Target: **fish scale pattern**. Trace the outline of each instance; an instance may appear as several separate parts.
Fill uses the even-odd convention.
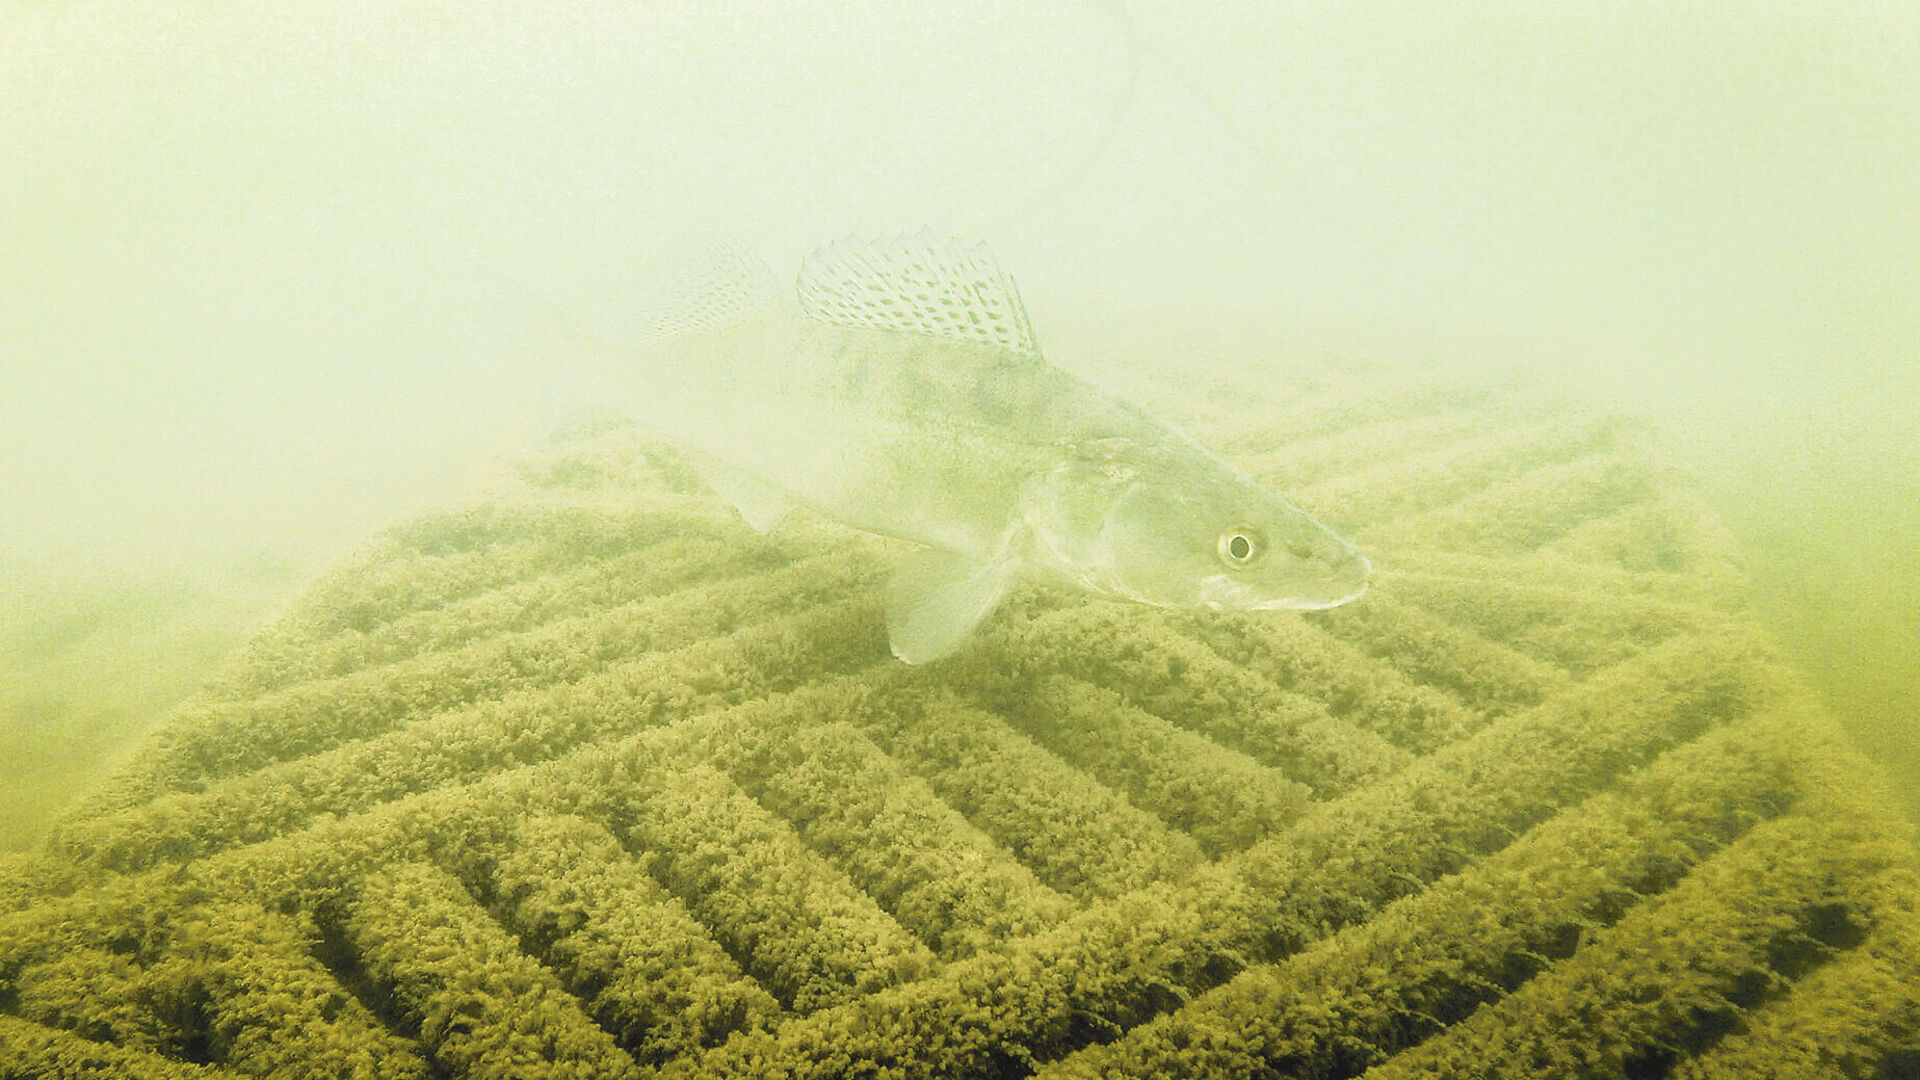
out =
[[[65,820],[43,850],[0,861],[0,1076],[173,1077],[1897,1077],[1920,1066],[1920,886],[1909,836],[1869,794],[1868,770],[1744,614],[1737,551],[1680,486],[1646,461],[1635,426],[1466,385],[1360,377],[1327,387],[1146,376],[1152,404],[1364,545],[1379,571],[1364,602],[1312,615],[1183,614],[1024,591],[949,661],[911,668],[888,658],[879,599],[899,546],[806,519],[757,536],[699,488],[673,452],[619,425],[579,431],[520,464],[486,498],[389,528],[320,580]]]

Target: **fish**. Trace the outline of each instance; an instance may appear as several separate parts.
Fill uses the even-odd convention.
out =
[[[918,544],[887,587],[886,620],[892,654],[911,665],[935,661],[956,651],[1019,581],[1034,581],[1096,596],[1173,609],[1255,610],[1328,608],[1355,601],[1367,590],[1371,563],[1359,550],[1282,496],[1267,490],[1176,427],[1045,359],[1016,286],[985,244],[920,235],[837,241],[807,255],[791,288],[782,288],[763,260],[730,247],[682,286],[629,357],[634,418],[680,444],[707,483],[763,532],[802,507],[853,528]]]

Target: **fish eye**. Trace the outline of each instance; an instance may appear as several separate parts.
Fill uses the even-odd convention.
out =
[[[1245,567],[1257,561],[1264,552],[1266,547],[1263,537],[1253,529],[1228,529],[1219,536],[1219,555],[1228,566],[1238,568]]]

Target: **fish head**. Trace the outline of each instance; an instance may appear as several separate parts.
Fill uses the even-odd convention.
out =
[[[1313,610],[1335,607],[1357,599],[1367,591],[1372,564],[1358,549],[1291,503],[1250,483],[1211,515],[1215,561],[1199,578],[1200,605],[1206,608],[1252,610],[1279,609]]]
[[[1330,608],[1359,598],[1367,589],[1371,563],[1358,549],[1293,504],[1209,455],[1202,463],[1184,455],[1172,462],[1132,461],[1117,469],[1110,463],[1094,477],[1081,470],[1080,482],[1105,489],[1098,512],[1065,515],[1053,536],[1078,526],[1083,536],[1052,545],[1067,576],[1088,591],[1165,607],[1246,610]]]

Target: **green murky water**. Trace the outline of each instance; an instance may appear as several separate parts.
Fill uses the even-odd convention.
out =
[[[0,840],[0,1044],[28,1075],[365,1067],[370,1075],[496,1075],[528,1062],[600,1076],[658,1064],[712,1076],[853,1058],[954,1075],[1161,1075],[1302,1067],[1345,1076],[1525,1067],[1530,1036],[1593,1017],[1590,1074],[1734,1076],[1798,1047],[1852,1047],[1855,1074],[1901,1076],[1914,1065],[1912,872],[1900,820],[1920,818],[1920,222],[1920,19],[1897,6],[1723,11],[1655,5],[1211,5],[1111,0],[1061,6],[578,4],[509,14],[427,2],[355,8],[108,1],[21,4],[0,15]],[[1048,358],[1146,403],[1360,544],[1381,575],[1360,605],[1305,617],[1176,616],[1021,589],[946,668],[886,665],[876,597],[902,551],[808,519],[756,538],[667,450],[600,412],[582,368],[619,359],[678,249],[724,235],[789,266],[822,241],[920,230],[985,239],[1017,278]],[[538,1008],[540,1046],[521,1045],[508,1018]]]

